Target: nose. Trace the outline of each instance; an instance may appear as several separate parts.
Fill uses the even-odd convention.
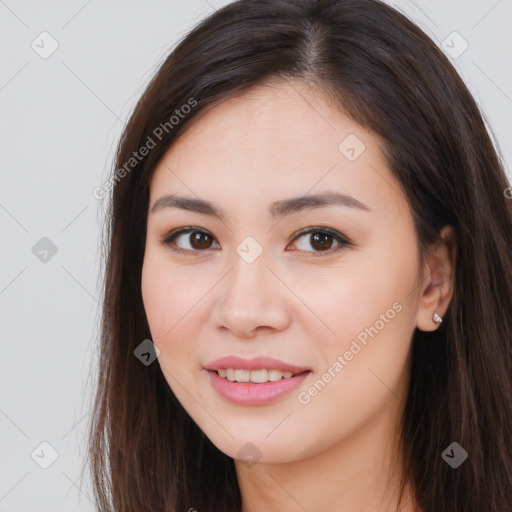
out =
[[[267,262],[262,256],[249,264],[236,254],[233,259],[234,265],[232,269],[217,287],[218,298],[215,304],[213,315],[213,319],[218,329],[230,331],[239,338],[253,338],[261,334],[285,330],[289,324],[291,316],[289,299],[286,287],[276,275],[275,271],[271,271],[267,266]]]

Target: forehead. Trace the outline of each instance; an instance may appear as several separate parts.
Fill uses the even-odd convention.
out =
[[[214,151],[221,159],[243,154],[248,157],[256,157],[259,161],[265,159],[275,164],[298,160],[305,156],[314,156],[320,158],[337,157],[340,138],[354,130],[363,131],[342,112],[327,104],[319,92],[315,92],[300,82],[271,82],[251,88],[242,95],[227,99],[199,115],[169,151],[177,158],[189,156],[191,147],[198,152]],[[251,160],[247,161],[246,167],[251,165]]]
[[[167,152],[153,173],[151,184],[151,205],[158,195],[165,192],[185,193],[218,202],[244,201],[247,207],[264,199],[264,204],[289,196],[327,190],[334,190],[356,196],[367,204],[377,199],[397,201],[400,191],[385,163],[380,146],[381,142],[376,135],[365,130],[321,95],[300,82],[276,82],[255,87],[240,96],[231,98],[200,114]]]

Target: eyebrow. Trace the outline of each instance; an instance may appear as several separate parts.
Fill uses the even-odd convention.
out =
[[[321,207],[334,206],[348,207],[370,212],[372,210],[365,204],[350,195],[332,191],[326,191],[321,193],[286,199],[273,202],[269,208],[270,215],[274,218],[279,218],[302,211]],[[164,195],[155,202],[150,211],[153,213],[166,208],[177,208],[192,211],[197,213],[212,216],[224,220],[227,218],[226,211],[207,200],[176,195]]]

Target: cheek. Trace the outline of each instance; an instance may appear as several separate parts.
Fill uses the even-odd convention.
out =
[[[329,409],[329,414],[320,430],[319,437],[326,446],[336,439],[349,435],[360,428],[388,404],[393,402],[403,389],[412,332],[404,298],[404,284],[399,284],[397,269],[385,274],[356,274],[331,283],[328,296],[316,301],[317,314],[335,333],[321,336],[316,346],[321,355],[316,377],[298,398],[302,409],[301,422],[318,430],[317,419],[325,416],[325,411]],[[331,425],[338,425],[335,430]]]
[[[318,318],[309,315],[309,326],[318,325],[323,333],[316,338],[322,341],[316,346],[322,353],[321,362],[324,367],[319,370],[324,372],[337,361],[339,355],[347,361],[341,371],[331,370],[338,376],[337,383],[330,387],[332,392],[347,386],[351,389],[358,389],[365,395],[364,390],[378,381],[370,372],[370,368],[391,385],[398,382],[407,359],[414,327],[414,305],[415,295],[410,293],[413,288],[418,269],[415,239],[410,239],[399,253],[392,245],[384,240],[374,245],[375,249],[368,249],[358,258],[350,262],[346,260],[344,267],[328,273],[321,279],[315,279],[315,287],[309,281],[300,285],[308,298],[308,305]],[[309,331],[311,339],[315,339],[315,328],[311,327]]]
[[[330,347],[338,352],[345,349],[360,333],[364,333],[365,329],[377,323],[377,327],[381,329],[383,320],[387,328],[389,319],[393,320],[398,316],[397,309],[406,309],[407,289],[406,283],[412,283],[414,276],[414,267],[410,265],[410,271],[402,271],[396,263],[379,266],[369,259],[366,264],[356,268],[347,266],[347,270],[331,271],[322,278],[307,276],[295,281],[294,289],[300,289],[302,297],[307,297],[307,305],[313,314],[303,315],[302,320],[308,322],[308,330],[311,334],[316,331]],[[381,319],[382,314],[385,318]]]
[[[146,252],[142,271],[141,292],[152,341],[160,352],[157,360],[163,375],[171,390],[182,404],[187,402],[187,397],[181,394],[183,387],[190,388],[190,368],[185,365],[190,365],[192,360],[191,355],[194,349],[194,337],[184,338],[181,334],[188,318],[185,311],[189,308],[188,289],[177,277],[176,273],[170,272],[167,263],[150,252]],[[188,339],[186,343],[182,343],[184,339]]]
[[[183,368],[183,363],[186,359],[188,365],[194,364],[197,357],[197,342],[200,338],[199,333],[206,319],[202,317],[201,299],[205,296],[212,285],[208,276],[198,276],[189,269],[180,269],[170,265],[164,256],[147,251],[142,270],[141,289],[145,311],[153,341],[161,351],[160,362],[171,370],[179,370]]]

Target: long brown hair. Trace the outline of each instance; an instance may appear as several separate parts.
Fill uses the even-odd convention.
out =
[[[512,201],[506,198],[507,181],[503,165],[484,124],[483,117],[469,91],[444,54],[417,26],[391,7],[377,0],[242,0],[227,5],[199,23],[168,55],[138,102],[119,142],[111,183],[113,187],[105,223],[105,266],[98,379],[89,436],[89,456],[97,507],[101,511],[239,511],[242,503],[233,460],[218,450],[190,418],[170,389],[158,364],[143,365],[133,352],[150,334],[141,296],[141,272],[145,246],[150,177],[158,162],[199,113],[270,78],[303,80],[332,99],[334,105],[362,126],[383,137],[386,162],[402,186],[412,210],[421,253],[438,239],[439,230],[447,224],[455,227],[457,250],[453,298],[441,326],[435,332],[414,332],[410,387],[402,423],[404,473],[413,486],[416,502],[423,512],[512,512]],[[440,455],[454,441],[469,453],[467,460],[455,470]]]

